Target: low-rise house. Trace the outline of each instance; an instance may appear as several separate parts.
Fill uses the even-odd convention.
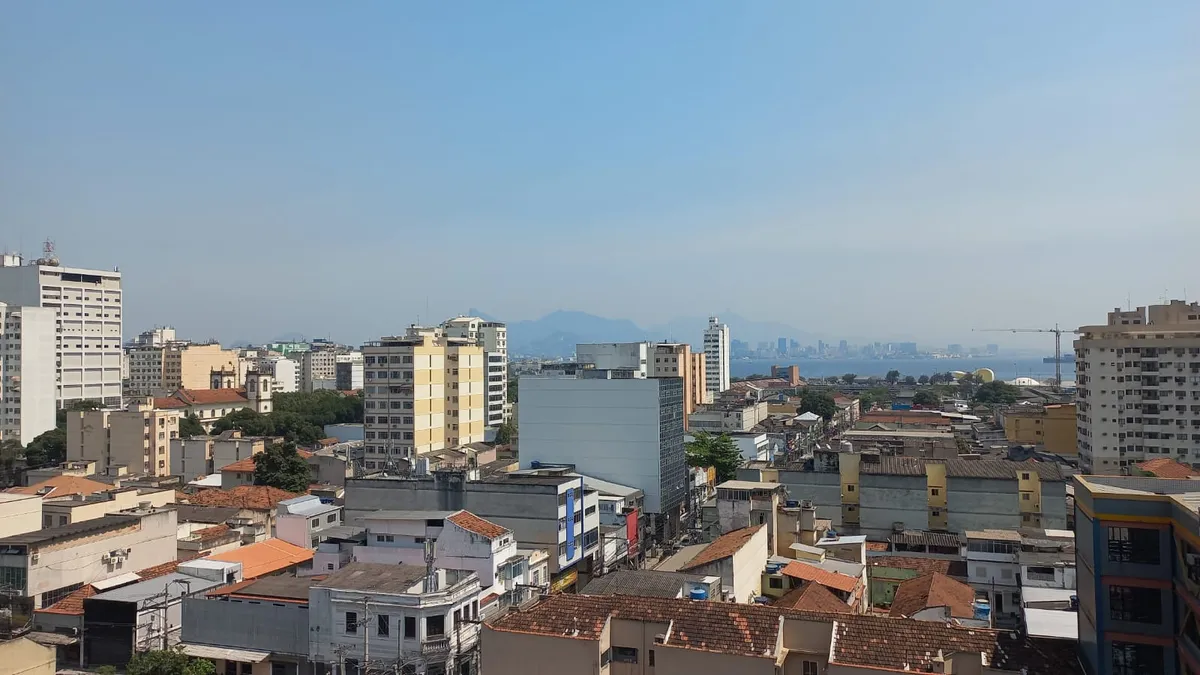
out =
[[[317,578],[282,575],[239,582],[209,591],[205,595],[184,598],[182,608],[181,650],[192,656],[212,660],[220,673],[232,672],[271,675],[317,675],[314,664],[309,661],[309,592]]]
[[[250,544],[209,556],[206,560],[241,564],[244,578],[251,579],[297,571],[301,566],[311,566],[314,551],[277,539],[268,539],[261,542]]]
[[[303,495],[278,502],[275,529],[276,537],[297,546],[315,549],[325,537],[325,533],[343,525],[343,510],[341,506],[323,501],[318,496]]]
[[[1141,462],[1134,465],[1131,475],[1175,479],[1193,479],[1200,478],[1200,471],[1187,464],[1178,461],[1170,457],[1162,457]]]
[[[922,555],[882,555],[867,558],[867,568],[869,592],[869,604],[873,607],[891,607],[896,590],[902,582],[925,574],[938,573],[964,583],[968,578],[965,560],[958,556],[936,557],[932,554]]]
[[[906,617],[925,621],[948,622],[971,626],[990,627],[989,615],[990,607],[985,599],[977,603],[975,590],[968,585],[935,572],[903,581],[897,589],[889,611],[892,617]]]
[[[777,558],[767,565],[762,574],[763,595],[767,597],[780,598],[795,588],[814,583],[822,586],[855,612],[865,611],[865,585],[860,576],[862,566],[855,567],[853,563],[830,561],[811,562],[807,561],[787,561]]]
[[[1021,530],[1021,548],[1017,555],[1020,572],[1019,580],[1023,593],[1025,588],[1047,588],[1076,589],[1076,561],[1074,532],[1067,530],[1043,530],[1039,531]]]
[[[310,657],[324,673],[329,664],[344,664],[349,672],[356,672],[361,665],[392,672],[476,674],[480,672],[477,645],[479,630],[481,590],[478,576],[473,571],[434,569],[431,574],[425,566],[376,564],[356,562],[314,584],[310,592]],[[510,670],[496,668],[493,672],[529,672],[523,669]]]
[[[1073,646],[1036,644],[1015,633],[898,618],[796,610],[771,606],[702,602],[677,599],[621,596],[553,595],[527,609],[508,613],[484,623],[480,646],[489,672],[578,674],[601,673],[711,673],[715,675],[863,675],[886,672],[931,672],[988,675],[1077,675],[1081,673]]]
[[[225,524],[219,524],[206,527],[189,529],[188,534],[179,538],[177,542],[178,555],[182,558],[192,558],[220,553],[238,548],[243,544],[243,536],[241,531]]]
[[[192,561],[178,566],[176,571],[147,580],[134,583],[93,595],[83,601],[85,630],[84,635],[85,662],[90,666],[127,664],[135,653],[165,649],[177,644],[182,623],[182,600],[240,579],[240,566],[236,564],[215,565],[210,561]]]
[[[257,436],[245,436],[240,430],[228,430],[214,436],[200,436],[172,439],[171,446],[172,474],[187,479],[219,473],[225,466],[251,457],[265,450],[273,444],[283,442],[283,437]]]
[[[0,538],[0,583],[12,590],[16,597],[29,599],[34,610],[53,604],[78,588],[137,570],[175,560],[177,528],[175,514],[171,509],[138,508],[87,521]]]
[[[783,609],[817,612],[848,614],[856,613],[853,608],[823,585],[813,582],[809,582],[795,587],[771,603],[771,606]]]
[[[270,486],[252,485],[243,485],[227,490],[204,490],[185,496],[187,503],[193,505],[232,508],[238,509],[237,518],[244,523],[243,527],[253,529],[255,533],[253,540],[258,541],[270,535],[274,528],[278,504],[282,501],[295,498],[296,494]]]
[[[22,478],[22,482],[26,486],[34,485],[61,476],[69,476],[85,478],[96,475],[99,471],[98,462],[91,460],[76,460],[63,462],[57,465],[26,469]]]
[[[767,529],[766,525],[754,525],[729,532],[716,539],[693,558],[678,567],[678,571],[704,576],[719,576],[722,580],[722,597],[741,603],[750,603],[762,594],[761,584],[762,572],[769,556],[768,550]]]
[[[140,489],[132,487],[111,488],[103,492],[88,494],[72,494],[59,497],[48,497],[43,499],[43,527],[59,526],[91,520],[115,512],[137,507],[144,504],[154,507],[163,507],[174,503],[175,495],[174,490],[160,489]]]

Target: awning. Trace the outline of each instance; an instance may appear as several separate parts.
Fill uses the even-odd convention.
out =
[[[190,656],[209,659],[217,659],[247,663],[259,663],[270,657],[271,652],[204,645],[181,643],[180,647],[184,653]]]
[[[122,586],[142,581],[142,578],[137,574],[133,572],[129,572],[98,581],[91,582],[92,586],[101,592]]]

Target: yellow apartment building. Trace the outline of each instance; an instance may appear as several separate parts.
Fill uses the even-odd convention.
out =
[[[700,406],[709,402],[705,381],[705,358],[703,353],[693,353],[689,344],[681,343],[660,343],[651,345],[648,368],[648,376],[656,378],[669,377],[678,377],[684,379],[684,410],[685,430],[688,417]]]
[[[96,461],[98,471],[106,473],[118,466],[125,466],[130,474],[161,476],[170,475],[170,443],[178,434],[182,413],[176,410],[155,409],[152,398],[135,399],[124,409],[110,409],[68,412],[67,417],[67,438],[66,449],[68,461]]]
[[[240,358],[237,350],[225,350],[217,343],[205,344],[169,343],[164,345],[142,345],[130,349],[126,355],[129,365],[129,380],[126,389],[127,394],[135,396],[165,396],[181,388],[194,389],[210,389],[212,371],[230,370],[238,373]]]
[[[367,470],[386,469],[393,460],[409,460],[429,452],[483,441],[486,421],[486,361],[483,347],[477,339],[448,337],[438,328],[411,326],[404,336],[386,337],[364,346],[364,466]]]
[[[1043,408],[1026,411],[1022,410],[1009,410],[1000,413],[1007,440],[1014,443],[1043,445],[1046,451],[1056,454],[1073,456],[1078,454],[1077,445],[1077,430],[1076,405],[1072,403],[1045,405]]]

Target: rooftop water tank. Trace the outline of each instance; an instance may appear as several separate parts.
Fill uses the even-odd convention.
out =
[[[989,620],[990,614],[990,605],[987,600],[978,599],[973,603],[974,615],[974,619],[986,621]]]
[[[696,587],[691,589],[688,596],[690,600],[697,601],[704,601],[708,599],[708,591],[704,588],[700,587]]]

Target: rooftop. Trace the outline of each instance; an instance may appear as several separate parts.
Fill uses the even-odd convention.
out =
[[[208,593],[208,597],[230,597],[264,599],[299,601],[307,602],[309,598],[309,589],[323,578],[312,576],[300,577],[292,575],[277,575],[239,582],[213,590]]]
[[[139,603],[166,595],[172,599],[201,592],[224,584],[224,580],[203,578],[175,572],[144,581],[123,586],[92,596],[88,601],[107,601]]]
[[[872,556],[867,559],[869,566],[885,567],[917,571],[921,574],[939,573],[950,577],[967,578],[968,574],[965,560],[944,559],[912,556],[886,555],[884,556]]]
[[[701,583],[705,580],[703,576],[664,571],[642,570],[620,570],[593,579],[581,592],[585,595],[617,595],[673,598],[680,597],[687,583]]]
[[[1139,463],[1135,465],[1138,470],[1159,478],[1185,479],[1193,477],[1200,476],[1200,471],[1197,471],[1190,466],[1179,462],[1172,458],[1156,458]]]
[[[232,507],[214,507],[189,504],[176,504],[177,522],[182,523],[186,522],[218,524],[224,523],[237,515],[239,509]],[[184,495],[185,498],[192,495]]]
[[[356,591],[371,591],[390,594],[407,594],[414,585],[425,578],[427,569],[423,566],[402,564],[395,565],[353,562],[338,571],[334,572],[318,583],[314,587]]]
[[[983,529],[985,530],[967,531],[963,532],[966,539],[981,539],[1020,542],[1022,538],[1019,532],[1012,530],[990,529]]]
[[[765,525],[757,525],[743,528],[724,534],[717,538],[692,559],[680,567],[679,571],[685,571],[697,568],[715,561],[730,557],[743,548]]]
[[[281,571],[311,560],[314,554],[312,550],[299,547],[285,541],[273,538],[210,556],[210,560],[225,562],[238,562],[243,565],[243,578],[251,579]]]
[[[718,485],[717,488],[740,490],[765,490],[772,491],[784,488],[780,483],[775,483],[735,480],[728,480]]]
[[[460,511],[445,519],[465,530],[488,539],[495,539],[510,533],[510,530],[467,511]]]
[[[0,545],[15,545],[38,546],[121,528],[139,522],[139,517],[135,515],[114,515],[110,514],[98,518],[56,527],[48,528],[2,538],[0,538]]]
[[[952,618],[972,618],[974,614],[975,591],[972,587],[942,574],[934,572],[903,581],[896,589],[890,612],[891,616],[910,616],[926,608],[946,606],[949,610]]]
[[[828,571],[817,566],[800,561],[792,561],[780,570],[783,575],[808,582],[812,582],[847,593],[853,592],[859,585],[861,579],[834,572]]]
[[[59,475],[29,486],[8,488],[5,492],[16,494],[33,495],[40,495],[44,497],[60,497],[74,494],[87,495],[112,489],[111,485],[79,476]]]
[[[264,510],[274,509],[281,501],[296,498],[297,494],[285,491],[274,487],[261,485],[243,485],[227,490],[203,490],[187,496],[188,502],[195,505],[206,506],[232,507],[241,509]]]
[[[773,606],[785,609],[830,613],[854,613],[849,605],[835,596],[822,584],[809,582],[792,590],[771,604]]]

